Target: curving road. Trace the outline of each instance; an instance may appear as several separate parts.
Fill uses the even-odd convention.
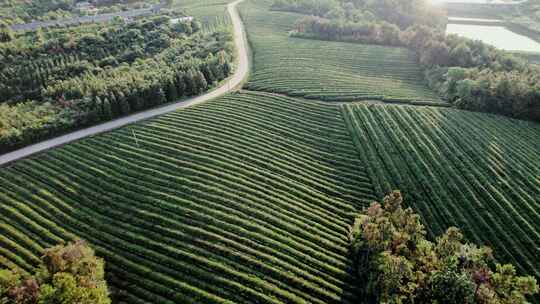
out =
[[[131,115],[98,125],[77,131],[32,145],[26,147],[0,156],[0,166],[5,165],[12,162],[61,145],[90,136],[109,131],[137,122],[205,102],[223,95],[231,91],[243,82],[248,73],[249,68],[248,45],[246,39],[245,30],[236,6],[244,0],[238,0],[226,6],[231,17],[234,29],[234,40],[238,53],[235,73],[220,87],[203,95],[178,102]]]

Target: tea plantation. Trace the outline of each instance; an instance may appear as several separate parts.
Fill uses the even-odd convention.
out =
[[[89,241],[107,261],[109,277],[117,302],[150,303],[353,303],[355,299],[347,252],[348,227],[357,211],[390,189],[399,188],[435,234],[452,224],[464,228],[468,239],[493,246],[499,259],[517,264],[522,272],[538,275],[540,269],[538,260],[540,176],[540,126],[488,115],[448,109],[389,106],[346,105],[336,106],[308,102],[266,93],[242,92],[206,104],[59,148],[0,170],[0,206],[3,216],[0,220],[0,264],[12,268],[16,266],[29,271],[35,266],[42,249],[64,240],[83,238]]]
[[[496,116],[449,109],[388,106],[343,105],[342,109],[349,128],[354,136],[360,159],[372,169],[370,175],[378,192],[387,193],[393,189],[402,189],[413,207],[421,213],[432,235],[439,235],[451,225],[464,229],[469,239],[473,242],[490,245],[501,260],[513,263],[524,273],[540,276],[540,246],[540,209],[540,125]]]
[[[90,137],[0,168],[0,268],[20,269],[32,273],[44,248],[75,239],[84,238],[106,262],[107,280],[112,289],[113,303],[305,303],[334,304],[358,303],[355,278],[349,256],[348,230],[358,212],[393,189],[402,189],[406,204],[420,214],[431,238],[454,225],[463,230],[468,241],[491,246],[498,261],[516,264],[519,273],[540,277],[540,124],[497,116],[438,107],[363,103],[367,100],[375,100],[425,104],[441,102],[426,86],[409,50],[399,48],[298,39],[287,36],[298,14],[269,11],[270,0],[248,0],[240,6],[252,50],[252,72],[243,89],[212,101],[99,135]],[[226,0],[185,1],[179,3],[195,16],[206,16],[208,24],[224,13]]]
[[[175,113],[149,122],[78,142],[0,170],[0,265],[11,267],[17,265],[28,271],[35,265],[42,249],[64,240],[79,237],[88,240],[106,260],[110,276],[109,281],[129,303],[218,303],[222,302],[299,303],[339,303],[348,299],[347,225],[357,209],[376,198],[369,178],[358,158],[338,108],[298,103],[288,99],[260,94],[250,93],[230,96],[206,105]]]
[[[291,13],[270,11],[271,0],[246,1],[239,7],[244,20],[253,51],[253,72],[246,88],[253,90],[281,93],[289,95],[328,101],[385,100],[402,102],[419,101],[441,102],[424,83],[422,74],[413,57],[413,53],[403,48],[312,40],[288,37],[288,32],[293,29],[295,21],[302,15]]]

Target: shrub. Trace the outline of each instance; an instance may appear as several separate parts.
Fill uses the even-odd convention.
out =
[[[455,227],[450,228],[434,242],[426,240],[426,231],[418,216],[409,208],[402,208],[402,195],[398,190],[383,199],[383,204],[375,202],[357,217],[351,230],[350,235],[353,256],[358,275],[363,287],[363,296],[370,300],[385,303],[475,303],[492,304],[506,303],[511,304],[526,303],[526,296],[538,293],[539,289],[535,278],[518,276],[513,265],[494,264],[492,253],[488,247],[481,247],[463,242],[463,234]]]
[[[0,270],[0,304],[56,304],[60,303],[65,304],[111,304],[106,283],[104,279],[104,263],[102,259],[95,257],[93,250],[82,241],[77,241],[66,245],[61,245],[45,250],[41,263],[36,274],[32,277],[24,278],[16,271]]]

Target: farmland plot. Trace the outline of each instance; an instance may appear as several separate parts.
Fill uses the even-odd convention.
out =
[[[378,193],[385,193],[392,189],[402,189],[407,200],[422,216],[432,235],[438,235],[450,226],[456,226],[464,230],[470,241],[490,245],[501,261],[514,263],[522,273],[540,276],[540,149],[540,125],[533,123],[505,118],[498,116],[449,109],[404,107],[383,105],[374,106],[344,105],[342,109],[357,146],[359,155],[369,169]]]
[[[156,119],[67,145],[0,170],[0,265],[32,271],[42,250],[61,241],[80,237],[88,240],[106,260],[110,280],[116,299],[134,303],[355,303],[348,255],[347,229],[359,209],[393,189],[402,189],[408,205],[420,213],[432,236],[453,225],[464,229],[468,240],[494,247],[498,260],[516,264],[521,272],[539,276],[540,215],[540,125],[491,115],[439,108],[360,104],[336,105],[313,103],[263,92],[243,92]]]
[[[194,17],[198,20],[207,25],[211,25],[217,22],[226,22],[230,19],[226,9],[228,3],[234,2],[234,0],[182,0],[175,2],[175,7],[184,9],[187,15]]]
[[[368,176],[358,158],[338,107],[309,104],[264,93],[233,94],[206,104],[112,132],[70,144],[0,170],[0,266],[16,267],[31,271],[43,249],[65,240],[84,238],[106,259],[110,282],[118,299],[133,303],[352,303],[347,245],[348,226],[357,210],[376,198]]]
[[[296,21],[302,15],[285,12],[273,12],[268,9],[272,1],[258,0],[250,0],[242,4],[240,8],[252,47],[253,55],[253,72],[246,88],[252,90],[265,91],[328,101],[346,101],[376,99],[402,102],[419,101],[439,102],[440,101],[424,83],[421,71],[413,57],[413,53],[403,48],[323,41],[288,37],[288,32],[293,28]]]

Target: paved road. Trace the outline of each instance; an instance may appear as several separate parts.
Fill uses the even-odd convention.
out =
[[[0,156],[0,166],[5,165],[9,163],[64,144],[80,139],[116,129],[127,125],[181,109],[205,102],[223,95],[233,90],[242,83],[248,74],[249,68],[248,47],[243,24],[240,18],[236,6],[244,0],[238,0],[228,5],[228,11],[232,19],[234,30],[234,39],[238,54],[238,60],[234,75],[230,77],[224,85],[206,94],[186,100],[138,113],[95,126],[74,132],[29,146]]]
[[[163,5],[157,5],[150,8],[141,9],[137,9],[133,10],[102,14],[91,16],[85,16],[77,17],[69,19],[65,19],[49,21],[36,21],[28,23],[22,24],[15,24],[10,27],[15,31],[25,30],[29,30],[33,31],[39,28],[47,28],[53,26],[59,25],[63,26],[70,25],[75,25],[81,23],[97,23],[109,21],[116,17],[133,18],[139,16],[144,16],[151,15],[160,10]]]

